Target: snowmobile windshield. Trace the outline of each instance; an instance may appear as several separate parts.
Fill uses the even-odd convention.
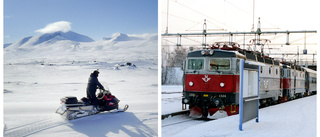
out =
[[[111,91],[109,90],[111,89],[109,89],[108,86],[107,82],[102,82],[104,81],[100,82],[100,84],[105,88],[103,89]]]
[[[106,93],[104,90],[100,89],[96,92],[96,96],[98,99],[102,99],[103,97]],[[100,82],[100,83],[104,88],[107,92],[108,90],[108,93],[111,93],[109,87],[108,89],[108,84],[105,82]]]

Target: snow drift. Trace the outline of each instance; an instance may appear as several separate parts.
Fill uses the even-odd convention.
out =
[[[259,109],[259,123],[256,123],[254,119],[244,123],[243,126],[243,131],[239,131],[239,115],[235,115],[210,121],[208,122],[194,121],[177,124],[176,126],[162,127],[162,136],[175,137],[195,136],[226,137],[257,137],[255,136],[264,137],[282,137],[286,136],[291,137],[291,136],[298,137],[315,137],[317,133],[317,113],[316,109],[317,95],[313,95],[283,103]],[[162,92],[169,93],[171,94],[162,94],[162,114],[168,114],[174,112],[181,111],[181,96],[183,88],[182,85],[166,85],[162,87]],[[162,124],[174,123],[174,121],[180,117],[177,116],[171,117],[162,120]]]

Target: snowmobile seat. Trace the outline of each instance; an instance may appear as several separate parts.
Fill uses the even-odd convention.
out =
[[[75,104],[65,104],[66,107],[75,107],[84,106],[86,105],[82,102],[79,102]]]
[[[77,97],[72,96],[68,96],[60,99],[61,103],[70,104],[78,104],[78,102]]]
[[[82,98],[81,99],[79,102],[83,102],[85,106],[86,105],[91,105],[91,102],[88,98],[84,97]]]

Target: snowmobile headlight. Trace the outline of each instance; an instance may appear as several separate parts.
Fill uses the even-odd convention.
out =
[[[220,85],[220,87],[224,87],[225,85],[225,83],[221,82]]]
[[[194,83],[191,81],[189,82],[189,86],[193,86]]]

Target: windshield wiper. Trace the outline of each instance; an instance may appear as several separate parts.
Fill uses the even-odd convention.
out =
[[[217,65],[211,65],[214,70],[215,68],[215,72],[216,70],[219,74],[221,72],[219,71],[218,70],[219,66]]]

